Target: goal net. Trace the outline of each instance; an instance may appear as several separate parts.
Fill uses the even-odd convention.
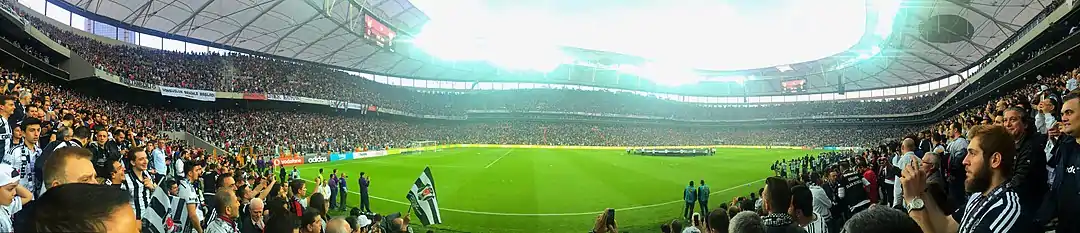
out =
[[[437,141],[411,141],[406,147],[404,152],[417,154],[421,154],[425,152],[429,152],[440,151],[437,147],[438,145]]]

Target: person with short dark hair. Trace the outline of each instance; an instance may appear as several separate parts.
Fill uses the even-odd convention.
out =
[[[700,180],[700,186],[698,186],[696,191],[698,198],[697,198],[701,211],[701,215],[704,216],[709,213],[708,202],[709,197],[711,193],[710,188],[706,185],[704,180]]]
[[[49,183],[45,181],[45,174],[44,170],[46,166],[46,162],[52,157],[56,150],[67,147],[71,147],[82,148],[89,140],[91,133],[89,128],[84,126],[80,126],[73,129],[72,132],[72,139],[65,141],[55,141],[51,142],[42,149],[42,153],[35,162],[34,169],[35,180],[39,181],[35,194],[41,195],[47,187]]]
[[[143,147],[136,146],[130,149],[126,157],[129,161],[130,167],[125,175],[126,177],[121,184],[121,188],[129,192],[131,196],[131,204],[136,214],[136,218],[142,220],[150,204],[152,191],[156,188],[155,183],[147,170],[148,168],[148,161],[146,152]]]
[[[954,229],[959,229],[959,233],[988,232],[1030,232],[1032,225],[1027,216],[1021,214],[1024,208],[1021,204],[1017,193],[1011,189],[1008,179],[1011,175],[1016,151],[1012,138],[1002,126],[978,125],[969,129],[970,141],[967,154],[963,162],[969,174],[965,182],[965,190],[973,193],[966,203],[956,213],[963,215],[959,217],[949,217],[937,206],[935,198],[931,198],[927,190],[926,175],[914,161],[905,168],[901,177],[905,207],[909,210],[909,216],[917,222],[924,232],[950,232]]]
[[[124,182],[125,178],[126,170],[121,161],[113,159],[108,159],[103,165],[96,168],[98,176],[98,182],[104,185],[116,186],[119,187]]]
[[[767,215],[762,218],[767,233],[805,233],[806,231],[797,225],[792,217],[787,213],[791,204],[791,189],[785,179],[778,177],[770,177],[766,178],[764,191],[762,194],[763,204],[763,208]]]
[[[1050,186],[1042,205],[1037,214],[1039,225],[1048,225],[1056,221],[1056,232],[1080,232],[1080,209],[1080,193],[1080,172],[1076,172],[1080,166],[1080,91],[1072,91],[1065,97],[1061,109],[1061,118],[1058,127],[1052,127],[1048,129],[1052,135],[1057,134],[1056,147],[1052,157],[1047,161],[1047,165],[1052,165],[1054,169],[1048,169]]]
[[[916,222],[902,212],[895,209],[878,206],[856,214],[851,217],[844,225],[843,231],[849,233],[922,233],[923,231]]]
[[[300,216],[300,233],[320,233],[323,227],[322,222],[323,222],[322,215],[319,210],[312,208],[307,208],[302,212],[302,216]]]
[[[32,191],[36,191],[38,182],[34,180],[35,176],[32,167],[36,162],[39,157],[41,150],[38,145],[41,127],[41,122],[35,118],[25,118],[19,128],[23,132],[25,140],[18,144],[13,146],[8,152],[9,156],[3,158],[3,163],[9,164],[16,167],[22,173],[20,182],[22,186]]]
[[[713,210],[708,214],[706,218],[707,226],[708,233],[726,233],[728,229],[729,225],[729,216],[726,208],[718,208]]]
[[[300,219],[296,214],[292,213],[276,213],[272,211],[270,217],[266,222],[265,229],[263,233],[293,233],[297,232],[301,228],[301,224]],[[269,204],[268,202],[268,206],[274,206]]]
[[[370,208],[369,194],[368,190],[371,183],[369,175],[364,172],[360,172],[358,180],[359,185],[360,197],[360,204],[359,208],[369,213],[374,212]],[[348,194],[343,194],[346,195]]]
[[[291,212],[296,214],[296,216],[301,216],[308,205],[305,197],[303,196],[307,194],[306,184],[303,180],[295,179],[289,183],[289,189],[292,195],[289,200],[289,208]]]
[[[698,197],[696,188],[694,186],[694,182],[690,181],[688,186],[684,190],[683,197],[684,195],[684,200],[685,204],[683,212],[683,217],[689,219],[691,215],[694,211],[695,206],[694,205]]]
[[[16,107],[15,104],[16,100],[13,96],[7,95],[0,95],[0,149],[2,149],[1,153],[5,159],[10,156],[9,151],[15,128],[13,123],[18,120],[11,119]]]
[[[72,183],[53,187],[36,201],[28,203],[23,210],[15,214],[14,221],[14,232],[139,232],[141,225],[135,216],[130,204],[130,197],[127,192],[112,187],[93,184]]]
[[[203,171],[202,165],[193,161],[189,161],[184,164],[183,173],[186,175],[184,179],[180,180],[179,187],[179,197],[185,204],[188,220],[186,226],[181,226],[185,232],[191,232],[202,233],[204,232],[201,224],[203,220],[203,210],[199,208],[205,204],[204,195],[199,195],[195,185]]]

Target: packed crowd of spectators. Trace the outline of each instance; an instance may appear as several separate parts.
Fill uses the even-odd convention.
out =
[[[158,85],[205,90],[236,92],[280,94],[368,104],[420,114],[455,116],[466,114],[468,110],[538,111],[581,112],[648,116],[695,120],[724,119],[749,119],[906,113],[928,109],[944,98],[946,92],[928,93],[888,101],[874,100],[827,101],[820,102],[755,105],[716,105],[708,106],[628,93],[562,89],[542,89],[499,91],[476,90],[458,94],[441,94],[413,91],[407,88],[379,83],[326,67],[242,54],[192,53],[173,52],[121,43],[108,43],[73,32],[71,28],[60,28],[35,17],[27,17],[33,25],[61,44],[84,56],[102,69],[125,78]]]

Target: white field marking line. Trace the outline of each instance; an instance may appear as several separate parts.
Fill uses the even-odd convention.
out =
[[[599,213],[600,211],[569,213],[537,213],[533,214],[527,213],[506,213],[490,212],[466,210],[440,207],[440,211],[445,211],[463,213],[480,215],[503,216],[572,216],[593,215]],[[677,200],[661,203],[639,206],[634,206],[622,208],[616,208],[616,210],[625,211],[651,208],[682,202],[685,200],[680,199]],[[727,192],[735,189],[763,181],[766,179],[761,179],[754,181],[710,193],[712,195]],[[411,205],[410,203],[393,200],[375,196],[369,196],[372,198],[406,206]],[[347,192],[359,195],[360,194],[352,190]],[[301,178],[306,181],[313,182],[313,181]]]
[[[487,165],[483,168],[489,168],[497,162],[499,161],[514,150],[514,148],[512,148],[506,152],[498,158]]]

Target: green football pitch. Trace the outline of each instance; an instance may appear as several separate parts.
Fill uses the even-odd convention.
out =
[[[683,208],[682,191],[689,181],[705,180],[712,191],[709,204],[713,208],[738,196],[745,196],[763,186],[763,179],[773,174],[769,167],[775,161],[818,152],[807,150],[779,149],[718,149],[714,156],[688,157],[664,157],[629,155],[623,150],[518,149],[500,148],[458,148],[412,155],[393,155],[368,159],[340,161],[299,166],[301,176],[310,181],[323,169],[325,178],[335,169],[348,175],[349,192],[358,191],[357,178],[361,171],[371,176],[371,209],[378,213],[407,212],[406,193],[425,167],[430,167],[434,178],[443,224],[432,226],[438,232],[588,232],[600,212],[606,208],[615,208],[617,222],[622,232],[656,232],[660,223],[678,218]],[[349,206],[358,206],[359,194],[350,193],[347,200]]]

